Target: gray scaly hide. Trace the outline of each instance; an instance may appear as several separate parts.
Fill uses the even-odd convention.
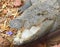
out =
[[[35,3],[27,9],[20,15],[22,16],[19,16],[15,19],[11,21],[10,22],[10,27],[13,28],[21,29],[22,27],[26,28],[24,30],[21,34],[17,32],[17,35],[15,37],[13,42],[15,43],[13,44],[19,45],[29,42],[33,40],[35,40],[40,37],[41,37],[49,31],[51,30],[52,31],[57,30],[55,29],[60,28],[59,24],[60,26],[60,16],[59,12],[60,14],[59,9],[60,9],[59,4],[57,1],[58,0],[49,0],[47,1],[42,2],[40,1]],[[19,32],[20,32],[20,31],[19,30]]]
[[[33,5],[26,10],[25,10],[23,14],[15,19],[15,20],[13,20],[10,22],[10,26],[13,28],[21,28],[23,26],[26,28],[29,28],[33,25],[40,24],[37,22],[41,22],[44,18],[53,19],[57,18],[58,20],[59,17],[57,8],[58,10],[59,6],[58,3],[54,0],[56,2],[48,1],[52,4],[49,4],[47,1],[43,3],[40,3],[40,2]],[[14,21],[16,20],[19,19],[21,20],[19,21],[20,20],[18,20],[19,22],[19,24],[17,21]],[[20,21],[22,21],[24,22],[21,22]],[[16,27],[15,25],[16,23]],[[38,6],[38,4],[39,4],[39,5]],[[50,5],[47,5],[48,4]],[[41,21],[38,21],[39,20]],[[57,22],[56,23],[57,25]],[[13,24],[14,24],[14,25],[13,26]],[[24,25],[22,25],[22,24],[23,24]],[[19,25],[20,25],[20,26],[19,27]],[[27,27],[27,25],[28,25],[28,26]]]
[[[24,12],[24,11],[32,5],[31,0],[24,0],[24,5],[19,8],[18,11],[20,13]]]

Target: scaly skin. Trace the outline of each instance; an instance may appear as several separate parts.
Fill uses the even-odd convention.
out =
[[[15,36],[13,43],[14,42],[14,44],[19,45],[29,42],[30,41],[37,39],[37,38],[41,37],[49,31],[51,30],[52,31],[56,30],[57,28],[60,28],[59,24],[60,25],[60,15],[59,15],[59,9],[60,9],[59,6],[58,2],[56,2],[56,0],[54,0],[52,1],[52,0],[50,0],[43,3],[40,2],[38,2],[32,5],[32,6],[25,10],[23,13],[23,14],[21,14],[21,16],[19,16],[15,19],[11,21],[10,21],[10,27],[14,28],[21,29],[21,27],[24,27],[25,28],[24,31],[21,33],[21,35],[17,37]],[[35,30],[32,29],[32,30],[31,29],[32,27],[35,26],[35,28],[34,28]],[[26,34],[28,34],[27,36],[28,36],[27,38],[24,34],[26,33]],[[32,34],[33,31],[37,31]],[[16,20],[20,20],[18,22]],[[37,27],[40,27],[40,28],[37,28]],[[17,33],[17,36],[19,33]],[[49,2],[51,2],[49,3]],[[17,25],[15,26],[15,25]],[[50,3],[51,3],[51,4]],[[21,22],[20,22],[21,21]],[[36,28],[36,29],[35,28]],[[38,29],[38,30],[37,30]],[[31,31],[30,30],[31,30]],[[30,34],[29,34],[30,33]],[[23,37],[22,37],[23,36]]]
[[[23,12],[32,5],[31,0],[25,0],[27,1],[24,0],[24,2],[23,6],[21,6],[18,10],[19,13],[22,13]]]

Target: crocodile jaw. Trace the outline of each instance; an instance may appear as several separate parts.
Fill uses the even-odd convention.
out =
[[[24,31],[20,34],[19,32],[21,31],[19,31],[14,39],[13,43],[16,45],[19,45],[24,44],[33,40],[35,40],[39,37],[41,37],[42,36],[52,28],[52,25],[55,23],[53,22],[55,21],[51,20],[52,21],[48,20],[44,22],[39,26],[33,26],[29,29],[24,29]],[[46,26],[46,24],[47,24],[47,25]],[[34,39],[34,38],[35,38],[36,39]],[[47,30],[48,30],[48,31],[47,31]]]

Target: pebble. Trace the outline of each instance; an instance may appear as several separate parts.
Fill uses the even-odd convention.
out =
[[[3,9],[7,7],[6,6],[5,3],[2,7]]]
[[[3,10],[3,14],[7,14],[8,11],[5,9]]]
[[[14,2],[14,6],[17,7],[22,5],[22,4],[21,0],[15,0]]]
[[[12,16],[12,10],[11,12],[8,8],[7,16]]]
[[[9,47],[10,43],[9,41],[1,36],[0,37],[0,46],[3,47]]]
[[[5,18],[1,18],[0,16],[0,23],[4,22],[5,20]]]

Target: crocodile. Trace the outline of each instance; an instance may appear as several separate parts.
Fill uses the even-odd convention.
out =
[[[23,28],[25,29],[21,31],[18,31],[15,37],[14,36],[13,44],[18,45],[24,44],[28,42],[30,42],[39,38],[40,37],[41,37],[47,33],[51,31],[52,31],[56,30],[60,28],[60,17],[59,10],[60,12],[59,2],[56,0],[48,0],[47,2],[47,0],[43,2],[39,1],[38,1],[34,3],[33,1],[33,3],[30,7],[25,10],[24,11],[21,15],[14,19],[10,21],[10,26],[11,28],[15,28],[19,30],[21,30]]]

